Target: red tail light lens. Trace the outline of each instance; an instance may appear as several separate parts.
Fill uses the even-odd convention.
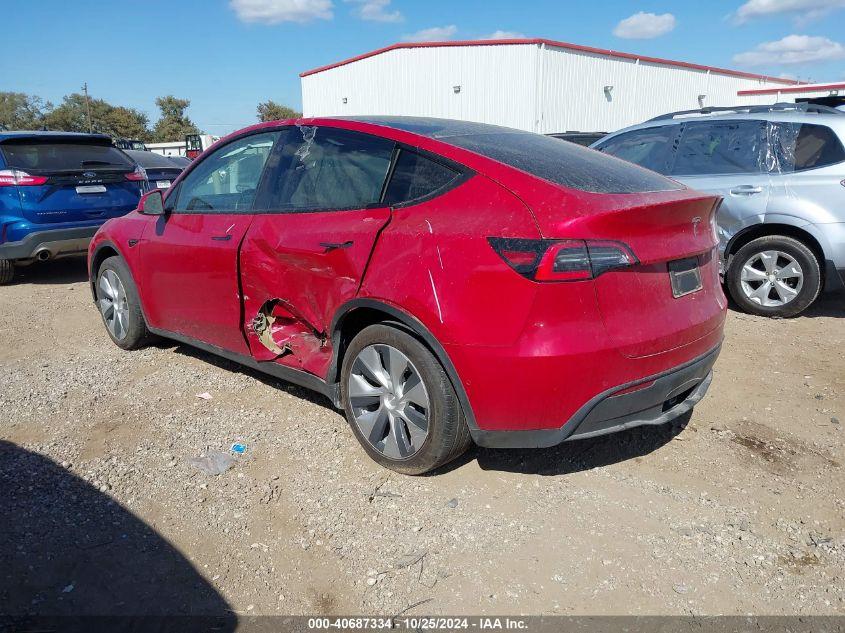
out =
[[[147,179],[147,175],[144,169],[140,166],[136,166],[135,171],[125,174],[126,180],[137,182],[139,181],[143,181]]]
[[[488,238],[489,243],[511,268],[528,279],[542,282],[573,281],[593,279],[608,271],[626,267],[636,264],[638,260],[629,247],[621,242],[588,240],[541,240],[498,238]]]
[[[21,170],[9,169],[0,170],[0,187],[9,186],[36,186],[46,184],[48,177],[31,175]]]

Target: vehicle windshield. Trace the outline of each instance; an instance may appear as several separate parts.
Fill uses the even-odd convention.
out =
[[[1,147],[7,166],[30,172],[61,171],[76,171],[106,169],[132,169],[133,165],[128,157],[118,149],[110,146],[74,143],[36,143],[23,141],[23,142],[6,142]]]

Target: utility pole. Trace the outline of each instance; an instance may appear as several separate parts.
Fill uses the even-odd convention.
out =
[[[87,85],[87,81],[83,85],[82,89],[85,96],[87,114],[89,133],[93,133],[93,129],[91,117],[90,104]]]

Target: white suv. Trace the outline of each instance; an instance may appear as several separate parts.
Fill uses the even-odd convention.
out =
[[[747,312],[767,316],[787,317],[799,314],[812,304],[821,291],[845,290],[845,113],[831,108],[801,104],[778,104],[771,106],[712,108],[668,114],[606,136],[591,147],[672,177],[693,188],[724,197],[718,218],[725,286],[736,304]]]

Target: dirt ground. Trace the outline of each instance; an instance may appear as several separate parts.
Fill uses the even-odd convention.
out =
[[[356,443],[342,414],[320,397],[179,344],[164,342],[140,352],[124,353],[110,342],[88,294],[83,260],[67,260],[32,268],[0,293],[0,488],[4,499],[0,522],[0,604],[15,613],[188,613],[283,614],[317,613],[424,614],[845,614],[845,295],[824,298],[805,317],[771,321],[731,311],[711,391],[678,434],[664,428],[640,430],[533,451],[473,450],[443,471],[419,479],[392,474],[370,461]],[[185,459],[228,448],[241,441],[247,451],[221,476],[206,476]]]

